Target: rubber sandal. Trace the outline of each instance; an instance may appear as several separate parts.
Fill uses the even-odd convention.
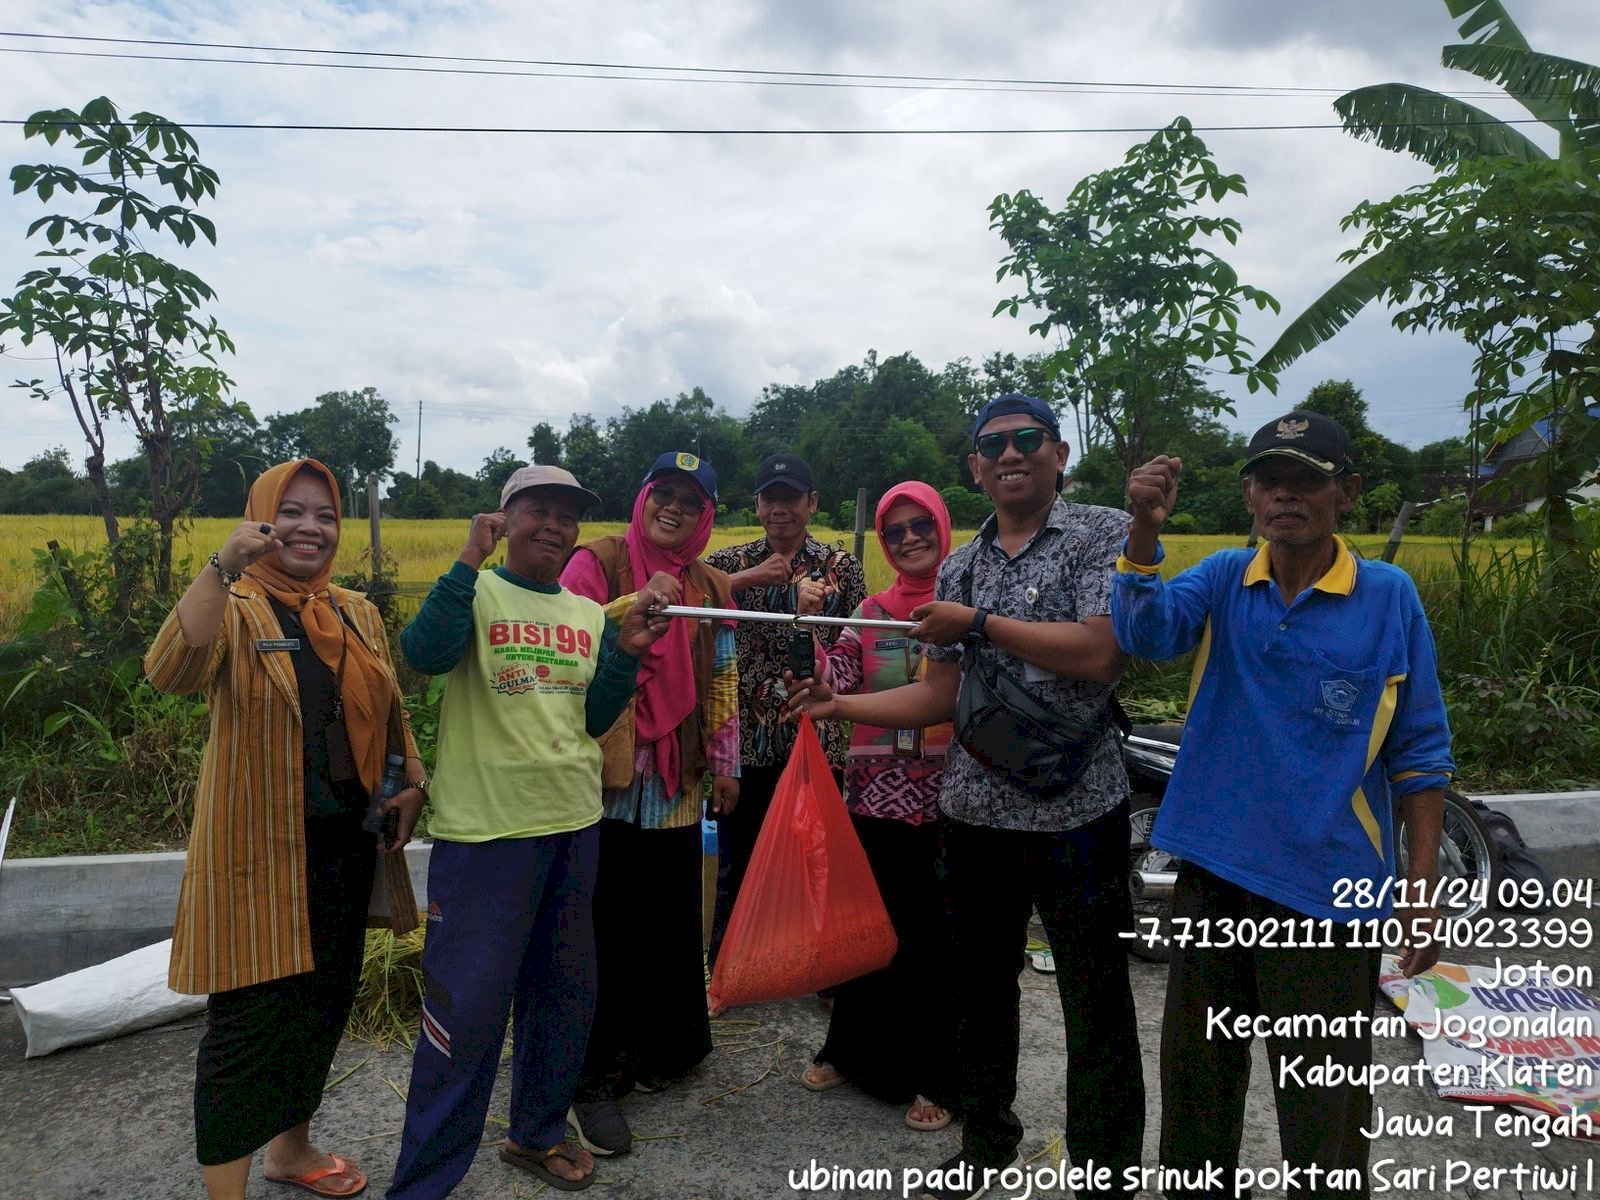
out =
[[[351,1166],[337,1154],[329,1154],[333,1165],[314,1170],[297,1177],[274,1177],[262,1176],[269,1182],[299,1188],[318,1196],[327,1197],[348,1197],[357,1195],[366,1189],[368,1181],[366,1175],[358,1168]],[[355,1186],[340,1190],[318,1185],[323,1179],[348,1174],[358,1181]]]
[[[953,1113],[946,1107],[931,1101],[919,1093],[905,1118],[906,1125],[915,1130],[929,1132],[939,1131],[950,1125],[953,1119]],[[925,1111],[930,1108],[938,1108],[943,1110],[943,1115],[937,1118],[923,1119],[913,1117],[912,1111],[919,1108]]]
[[[583,1190],[593,1184],[597,1171],[597,1166],[586,1175],[578,1179],[567,1179],[546,1166],[546,1160],[553,1157],[560,1157],[574,1166],[578,1166],[578,1152],[568,1143],[560,1143],[542,1152],[527,1150],[505,1141],[499,1149],[499,1158],[504,1162],[528,1172],[552,1188],[565,1191]]]
[[[1052,974],[1056,972],[1056,968],[1052,950],[1047,943],[1030,939],[1026,947],[1027,957],[1030,964],[1035,971],[1045,974]]]
[[[847,1082],[847,1077],[829,1064],[812,1063],[812,1067],[821,1067],[826,1066],[835,1071],[833,1075],[823,1080],[815,1081],[807,1077],[810,1067],[800,1076],[800,1081],[804,1087],[813,1092],[824,1092],[830,1090]]]

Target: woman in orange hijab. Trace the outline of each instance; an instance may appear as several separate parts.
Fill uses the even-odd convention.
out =
[[[311,1145],[308,1128],[354,998],[379,846],[361,822],[385,772],[391,709],[398,692],[380,614],[363,596],[329,584],[341,530],[338,481],[320,461],[301,459],[271,467],[251,487],[244,520],[201,570],[163,625],[145,659],[146,674],[164,692],[204,692],[210,709],[210,733],[200,770],[186,869],[180,895],[169,983],[178,992],[210,995],[209,1023],[198,1050],[195,1107],[197,1153],[211,1200],[243,1200],[254,1150],[265,1144],[264,1176],[324,1196],[353,1196],[366,1188],[366,1176],[354,1164]],[[425,796],[424,770],[408,728],[404,730],[405,788],[383,805],[400,813],[392,850],[407,842]]]

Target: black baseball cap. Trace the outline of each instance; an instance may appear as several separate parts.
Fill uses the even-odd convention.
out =
[[[787,453],[778,453],[767,457],[759,465],[754,478],[754,493],[759,494],[774,485],[784,485],[806,494],[816,490],[811,469],[803,459],[796,455]]]
[[[1288,457],[1307,464],[1323,474],[1331,476],[1354,471],[1355,467],[1352,443],[1345,430],[1331,418],[1315,412],[1296,410],[1263,425],[1251,439],[1240,473],[1247,474],[1262,459],[1273,456]]]

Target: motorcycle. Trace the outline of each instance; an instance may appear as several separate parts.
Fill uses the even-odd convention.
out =
[[[1173,888],[1181,861],[1151,844],[1151,834],[1176,758],[1183,729],[1181,724],[1135,725],[1123,740],[1122,753],[1131,787],[1129,866],[1136,930],[1150,931],[1149,920],[1160,922],[1156,935],[1131,939],[1130,952],[1144,961],[1165,962],[1171,956],[1167,938]],[[1438,870],[1442,916],[1471,919],[1486,909],[1499,884],[1499,858],[1486,825],[1468,798],[1446,787]],[[1403,815],[1397,802],[1393,822],[1397,845],[1396,876],[1404,879],[1408,866]]]

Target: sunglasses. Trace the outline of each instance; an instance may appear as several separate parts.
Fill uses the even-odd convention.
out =
[[[1028,427],[1012,431],[990,433],[978,437],[975,442],[975,449],[982,457],[993,460],[999,458],[1005,451],[1008,441],[1014,444],[1019,453],[1026,455],[1038,451],[1048,435],[1045,429],[1038,427]]]
[[[934,534],[937,525],[932,517],[917,517],[905,523],[885,527],[881,534],[888,545],[896,546],[902,543],[908,534],[921,538],[926,538]]]
[[[650,496],[660,507],[666,507],[676,502],[681,512],[688,516],[697,516],[705,510],[705,502],[696,492],[689,488],[680,489],[668,484],[658,484],[651,487]]]

